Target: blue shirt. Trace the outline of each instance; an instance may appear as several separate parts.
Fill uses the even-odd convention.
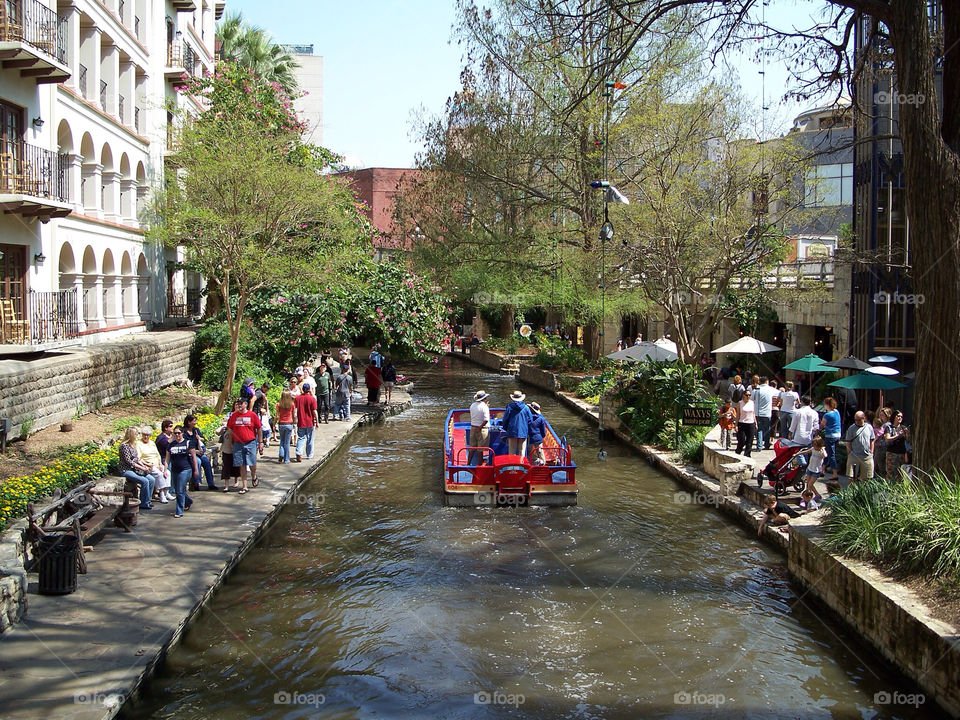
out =
[[[502,424],[506,438],[521,438],[526,439],[528,436],[528,427],[532,417],[532,413],[523,401],[518,400],[510,403],[505,410],[502,420]]]
[[[544,440],[546,430],[545,429],[545,422],[543,416],[540,414],[532,414],[528,427],[528,442],[532,444],[542,443]]]
[[[825,413],[822,419],[826,420],[824,429],[825,435],[831,438],[839,438],[841,434],[841,420],[839,411],[835,409]]]

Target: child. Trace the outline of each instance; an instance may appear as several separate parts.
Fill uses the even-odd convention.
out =
[[[779,510],[777,497],[771,495],[767,495],[764,501],[765,506],[763,519],[758,530],[758,537],[762,536],[763,531],[767,524],[774,526],[783,526],[788,524],[789,520],[789,516]]]
[[[732,407],[731,401],[726,400],[720,412],[719,424],[721,429],[719,445],[727,450],[731,449],[731,439],[737,423],[737,416],[736,409]]]
[[[807,512],[812,512],[819,509],[818,499],[821,496],[815,496],[811,490],[805,489],[801,495],[800,507],[805,508]]]
[[[802,498],[808,491],[817,503],[823,498],[816,493],[815,482],[821,474],[822,467],[827,454],[823,437],[818,436],[813,439],[812,447],[802,451],[798,455],[811,455],[807,466],[805,475],[806,485]],[[801,499],[800,508],[808,508],[804,501]]]

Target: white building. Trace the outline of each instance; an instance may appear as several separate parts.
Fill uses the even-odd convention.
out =
[[[304,137],[307,142],[319,146],[323,146],[323,56],[314,55],[314,45],[289,45],[282,45],[283,50],[291,55],[298,65],[294,72],[300,91],[304,94],[294,101],[294,108],[300,118],[308,124]]]
[[[198,278],[188,281],[172,267],[177,253],[146,243],[142,211],[161,176],[173,109],[196,104],[179,90],[184,73],[212,72],[215,22],[224,10],[225,0],[4,0],[0,5],[0,211],[0,345],[23,345],[44,348],[65,344],[89,343],[147,329],[170,313],[184,312],[199,286]]]

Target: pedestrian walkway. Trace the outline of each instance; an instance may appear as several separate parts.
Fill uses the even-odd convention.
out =
[[[87,556],[88,574],[80,576],[78,591],[67,596],[44,596],[36,594],[36,574],[29,575],[28,613],[22,622],[0,637],[0,716],[6,720],[49,719],[97,720],[115,716],[125,699],[132,696],[160,664],[167,650],[177,642],[193,619],[303,483],[347,438],[353,428],[373,419],[364,403],[356,402],[350,422],[331,422],[315,429],[315,458],[298,463],[278,464],[276,444],[267,448],[259,466],[260,485],[246,494],[202,490],[191,494],[195,503],[182,519],[172,519],[172,505],[155,504],[152,512],[142,512],[132,535],[109,531]],[[411,406],[409,395],[394,389],[391,406],[370,411],[396,415]]]

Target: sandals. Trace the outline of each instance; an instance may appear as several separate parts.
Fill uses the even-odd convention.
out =
[[[230,485],[225,485],[222,490],[222,492],[227,493],[230,491]]]
[[[243,488],[238,491],[239,492],[237,493],[241,495],[246,493],[249,491],[245,488]]]
[[[253,478],[252,481],[252,487],[257,487],[259,484],[259,478]]]

